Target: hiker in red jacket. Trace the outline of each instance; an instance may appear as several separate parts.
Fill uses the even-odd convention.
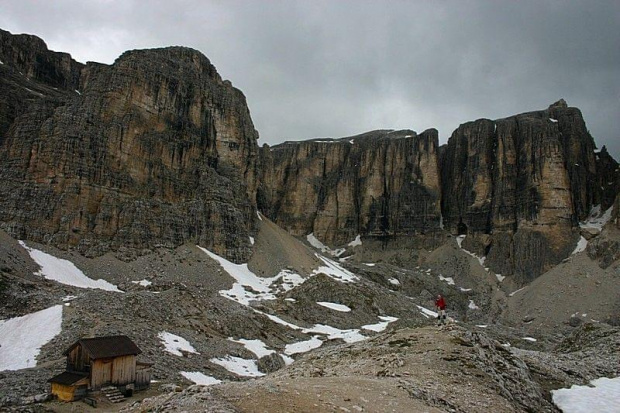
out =
[[[445,324],[446,324],[446,311],[445,313],[446,304],[444,299],[442,295],[438,295],[436,300],[435,301],[435,306],[437,307],[438,313],[438,325]]]

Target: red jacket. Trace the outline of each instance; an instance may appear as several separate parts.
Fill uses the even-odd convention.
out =
[[[435,300],[435,306],[439,308],[441,310],[445,310],[446,306],[443,296],[441,296]]]

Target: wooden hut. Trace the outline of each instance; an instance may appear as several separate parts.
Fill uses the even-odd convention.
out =
[[[84,374],[67,372],[63,372],[49,380],[51,384],[51,393],[57,396],[58,399],[62,401],[72,401],[80,399],[86,395],[88,388],[88,376]]]
[[[142,352],[133,341],[125,335],[80,339],[67,349],[64,353],[67,357],[67,371],[49,380],[52,385],[52,393],[62,400],[74,400],[83,395],[81,389],[89,391],[96,391],[105,386],[114,386],[129,396],[135,390],[147,388],[150,382],[150,364],[137,362],[137,356]],[[78,376],[83,378],[78,380]]]

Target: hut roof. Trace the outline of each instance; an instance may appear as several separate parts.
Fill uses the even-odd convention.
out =
[[[75,373],[71,372],[64,372],[48,380],[48,382],[52,383],[56,383],[64,385],[72,385],[88,377],[86,374]]]
[[[122,335],[112,336],[89,338],[81,339],[76,342],[63,353],[66,355],[74,348],[79,345],[88,353],[91,359],[111,358],[116,357],[130,355],[136,355],[141,354],[141,350],[137,346],[129,337]]]

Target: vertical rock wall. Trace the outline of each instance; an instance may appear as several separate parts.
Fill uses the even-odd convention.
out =
[[[16,237],[76,249],[86,255],[99,255],[111,250],[128,259],[144,249],[196,242],[239,263],[251,255],[249,236],[255,229],[256,208],[295,235],[313,234],[330,245],[346,244],[358,235],[388,239],[439,231],[443,226],[452,233],[468,233],[465,247],[487,257],[486,264],[499,273],[516,276],[516,282],[526,283],[569,255],[578,239],[577,224],[599,203],[604,211],[613,204],[620,189],[620,169],[604,148],[598,152],[579,111],[562,100],[545,109],[493,121],[484,119],[460,125],[446,145],[439,147],[436,129],[423,132],[381,130],[341,139],[318,139],[260,148],[244,95],[221,78],[207,58],[195,50],[179,47],[125,52],[113,65],[76,63],[68,54],[49,51],[42,40],[30,35],[15,36],[0,30],[0,187],[0,226]]]
[[[596,184],[598,180],[594,141],[588,132],[579,109],[568,107],[563,100],[542,111],[526,113],[494,121],[480,120],[462,125],[454,132],[442,154],[441,164],[442,176],[442,209],[446,227],[455,233],[460,229],[472,235],[467,242],[481,254],[487,256],[486,264],[499,273],[516,275],[519,282],[529,281],[567,257],[574,247],[578,236],[574,229],[578,222],[586,217],[593,205],[602,201],[613,202]]]
[[[440,202],[439,173],[436,154],[438,139],[437,130],[429,130],[419,135],[411,131],[377,131],[338,140],[318,140],[286,143],[269,148],[265,146],[262,150],[263,168],[262,187],[259,193],[259,208],[279,225],[296,235],[314,234],[320,239],[330,244],[335,245],[351,241],[358,235],[369,236],[380,236],[410,235],[439,229],[441,215]]]
[[[0,118],[9,123],[0,141],[0,225],[15,237],[51,243],[60,247],[73,247],[88,255],[97,255],[111,250],[129,258],[141,250],[160,245],[172,247],[187,242],[196,242],[236,261],[246,260],[250,253],[249,234],[254,230],[257,178],[257,138],[243,94],[221,78],[206,57],[193,50],[180,47],[126,52],[112,66],[90,63],[83,68],[78,64],[68,66],[81,68],[78,92],[74,81],[66,81],[67,90],[61,90],[45,74],[26,70],[29,62],[16,44],[8,54],[2,49],[2,86],[12,101],[27,102],[17,109],[3,108]],[[64,70],[64,62],[48,58],[57,73],[73,74]],[[28,49],[32,39],[28,37],[22,47]]]

